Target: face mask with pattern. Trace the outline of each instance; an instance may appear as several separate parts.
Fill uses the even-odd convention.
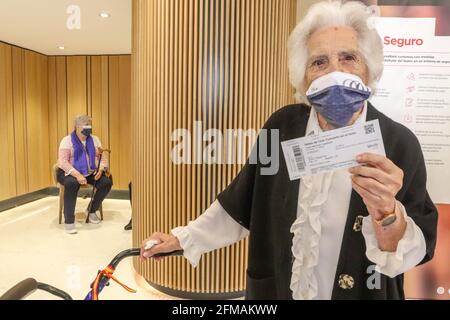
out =
[[[306,94],[308,100],[312,106],[319,113],[331,124],[337,128],[343,127],[348,125],[354,113],[362,109],[364,102],[371,96],[371,91],[357,75],[341,72],[331,72],[313,81],[310,86]]]

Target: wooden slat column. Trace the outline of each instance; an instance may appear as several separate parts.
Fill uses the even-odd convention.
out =
[[[289,85],[287,67],[287,39],[296,21],[296,0],[133,0],[132,102],[133,212],[133,243],[138,247],[142,240],[156,231],[168,233],[174,227],[186,224],[203,213],[237,174],[242,166],[237,147],[233,145],[233,152],[227,153],[225,163],[215,164],[196,163],[175,165],[171,159],[172,150],[178,142],[171,141],[171,135],[177,129],[186,129],[192,136],[191,158],[194,163],[196,127],[201,129],[202,136],[208,129],[217,129],[225,135],[226,129],[259,130],[270,115],[279,108],[292,102],[292,90]],[[138,259],[134,260],[135,269],[153,285],[163,291],[183,297],[228,297],[240,295],[245,289],[247,258],[247,239],[239,243],[204,255],[197,268],[192,268],[184,258],[180,257],[142,263]],[[250,153],[251,142],[241,145],[244,157]],[[201,156],[209,142],[204,142],[197,145]]]

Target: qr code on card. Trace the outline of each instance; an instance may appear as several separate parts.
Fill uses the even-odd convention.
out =
[[[369,124],[364,126],[365,132],[365,134],[371,134],[375,132],[374,124]]]

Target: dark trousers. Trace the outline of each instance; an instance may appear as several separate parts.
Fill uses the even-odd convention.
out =
[[[65,224],[73,224],[75,221],[75,210],[77,195],[80,188],[80,184],[78,183],[77,179],[72,176],[66,176],[63,170],[59,169],[57,174],[58,182],[64,186],[64,208]],[[90,213],[94,213],[97,211],[101,204],[108,194],[112,187],[112,182],[110,178],[103,175],[97,182],[96,187],[97,191],[95,193],[93,201],[91,208]],[[96,183],[94,175],[89,175],[91,176],[86,177],[87,183],[93,186]]]

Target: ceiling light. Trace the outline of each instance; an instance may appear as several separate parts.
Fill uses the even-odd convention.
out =
[[[109,18],[110,16],[110,14],[106,12],[102,12],[98,15],[102,18]]]
[[[66,48],[63,46],[58,46],[57,48],[61,50],[64,50]]]

